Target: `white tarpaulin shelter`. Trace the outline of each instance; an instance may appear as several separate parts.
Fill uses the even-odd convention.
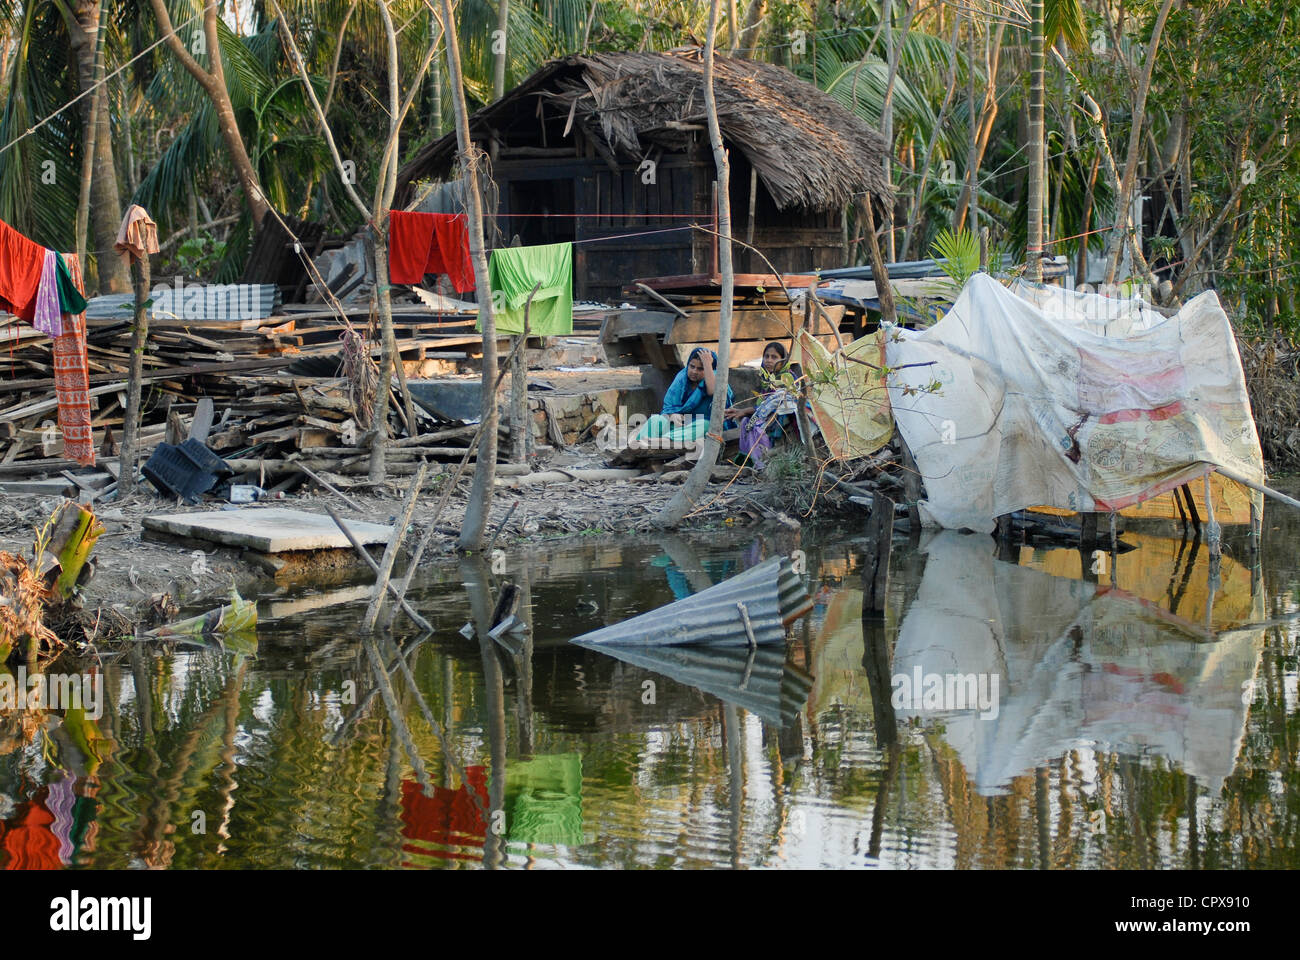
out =
[[[924,332],[891,331],[886,348],[893,415],[915,458],[929,497],[921,506],[924,521],[945,527],[992,531],[997,516],[1038,505],[1082,512],[1118,511],[1149,500],[1221,466],[1256,483],[1265,483],[1262,455],[1231,325],[1213,291],[1200,295],[1167,319],[1137,298],[1111,298],[1019,283],[1012,291],[984,273],[974,275],[944,318]],[[926,392],[925,385],[938,380],[939,392]]]

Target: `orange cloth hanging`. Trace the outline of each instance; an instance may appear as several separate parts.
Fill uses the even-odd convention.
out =
[[[114,244],[114,249],[122,255],[124,261],[130,263],[133,258],[138,260],[146,255],[159,252],[156,224],[141,206],[134,204],[128,208],[120,225],[119,233]]]
[[[96,463],[89,392],[85,312],[78,314],[63,314],[63,334],[53,339],[53,361],[59,425],[64,438],[64,456],[84,466],[92,466]],[[79,260],[75,253],[67,253],[63,255],[78,290],[84,295],[84,284]]]

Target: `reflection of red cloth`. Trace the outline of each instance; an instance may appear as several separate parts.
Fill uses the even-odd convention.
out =
[[[0,220],[0,307],[30,324],[34,319],[37,297],[46,250]]]
[[[45,791],[38,791],[37,795],[28,803],[20,805],[18,814],[12,821],[0,822],[0,845],[6,856],[0,865],[3,869],[50,870],[63,868],[64,864],[59,855],[60,842],[51,827],[56,820],[39,799]]]
[[[475,290],[474,274],[469,255],[467,219],[463,214],[439,214],[415,212],[391,211],[390,215],[389,238],[390,279],[394,283],[419,284],[426,273],[446,274],[456,292]]]
[[[456,790],[434,786],[434,797],[426,797],[417,781],[402,780],[402,836],[415,843],[404,843],[403,851],[446,859],[478,859],[470,855],[432,849],[425,845],[482,847],[486,833],[486,823],[469,790],[474,789],[486,810],[488,802],[486,783],[486,769],[483,765],[466,767],[467,784]]]

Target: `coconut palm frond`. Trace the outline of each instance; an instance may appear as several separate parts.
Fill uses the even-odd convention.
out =
[[[1046,0],[1044,7],[1044,44],[1049,46],[1056,42],[1058,37],[1063,38],[1070,48],[1079,50],[1087,46],[1087,29],[1081,0]]]
[[[979,242],[973,232],[964,228],[955,233],[947,228],[943,228],[938,234],[931,246],[931,254],[943,267],[948,276],[952,279],[958,288],[962,287],[970,276],[979,271],[980,255]]]
[[[39,243],[66,250],[74,248],[76,213],[79,190],[81,113],[74,107],[53,115],[76,95],[75,78],[68,67],[66,26],[55,5],[46,3],[24,3],[16,22],[10,21],[18,45],[11,59],[6,103],[0,116],[0,145],[10,145],[0,156],[0,217]],[[27,133],[38,121],[53,117],[36,131]]]
[[[187,198],[189,186],[200,181],[215,160],[221,157],[219,132],[215,112],[209,102],[200,105],[141,182],[132,200],[148,210],[164,231],[170,231],[174,226],[172,211],[180,208]]]
[[[889,74],[888,64],[873,57],[837,70],[822,86],[825,91],[872,126],[880,128]],[[907,79],[900,74],[895,76],[892,99],[896,131],[906,124],[914,124],[923,136],[933,129],[937,119],[929,102],[915,90]]]

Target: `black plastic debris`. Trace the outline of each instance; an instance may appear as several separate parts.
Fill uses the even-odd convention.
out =
[[[411,380],[408,385],[413,401],[437,418],[453,422],[477,423],[482,413],[482,389],[480,380],[476,377],[456,380],[449,379],[433,380]]]
[[[182,499],[189,504],[197,503],[201,495],[212,489],[220,480],[232,476],[233,472],[225,462],[196,439],[191,438],[178,445],[163,443],[158,446],[142,468],[142,473],[163,495]]]

